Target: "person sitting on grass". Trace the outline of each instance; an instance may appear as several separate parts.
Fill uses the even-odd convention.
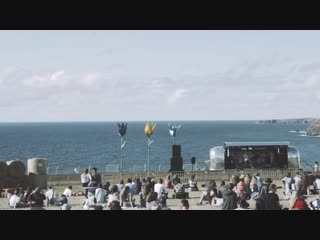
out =
[[[51,204],[52,206],[56,204],[56,200],[57,200],[55,197],[55,193],[54,189],[52,185],[51,184],[48,188],[48,190],[45,194],[47,201],[46,207],[47,206],[48,208]]]
[[[110,207],[111,203],[114,201],[118,201],[120,204],[119,196],[118,187],[117,185],[113,185],[111,188],[111,190],[109,194],[108,195],[108,202],[107,206]]]
[[[29,186],[28,185],[27,189],[24,194],[22,198],[22,203],[23,201],[24,206],[29,206],[30,202],[30,196],[32,192],[32,188]]]
[[[159,199],[158,200],[158,204],[161,210],[171,210],[171,209],[167,207],[166,201],[168,197],[167,198],[167,194],[164,190],[161,194]]]
[[[72,195],[72,186],[70,185],[64,190],[63,195],[65,195],[67,197],[71,197]]]
[[[165,189],[165,187],[163,183],[163,179],[161,177],[158,182],[158,184],[157,182],[154,186],[154,191],[157,192],[158,196],[159,199],[161,195],[161,194]]]
[[[250,209],[249,208],[249,203],[244,199],[238,198],[238,203],[237,207],[238,206],[235,210],[249,210],[247,209],[252,210]]]
[[[233,183],[230,183],[226,186],[228,187],[227,191],[223,194],[223,199],[222,210],[232,210],[237,208],[237,195],[235,191],[233,191],[234,186]]]
[[[95,191],[95,197],[97,201],[97,203],[102,203],[106,202],[108,192],[105,188],[104,190],[103,186],[101,182],[98,186],[98,187]]]
[[[44,205],[43,203],[43,199],[39,198],[35,198],[37,199],[33,202],[32,202],[31,206],[31,210],[48,210],[42,206]]]
[[[182,185],[179,178],[177,179],[177,183],[178,184],[174,185],[174,198],[179,199],[189,198],[189,196],[187,192],[185,192],[185,189],[183,183]]]
[[[152,206],[153,207],[158,205],[158,196],[157,192],[155,192],[151,191],[148,195],[146,199],[146,209],[148,210],[152,210]]]
[[[192,175],[190,180],[189,181],[189,192],[195,191],[199,191],[198,186],[197,188],[197,183],[195,179],[195,175]]]
[[[135,207],[134,200],[131,193],[130,188],[129,186],[125,186],[123,190],[121,191],[120,196],[120,206],[123,207],[123,204],[126,203],[130,204],[131,207]]]
[[[122,210],[121,205],[120,207],[120,202],[118,201],[112,201],[109,206],[109,210]]]
[[[17,188],[14,192],[14,194],[10,197],[9,202],[9,207],[12,208],[18,208],[22,207],[21,199],[20,194],[20,192]]]
[[[205,203],[211,203],[213,198],[216,197],[218,197],[217,189],[215,183],[213,184],[215,185],[210,185],[205,192],[204,190],[200,198],[199,204],[202,205],[203,201],[205,201]]]
[[[289,202],[290,202],[289,209],[292,210],[311,210],[308,205],[306,201],[305,202],[305,197],[301,192],[299,189],[297,192],[292,194],[292,197]],[[293,204],[293,208],[292,206]]]
[[[148,183],[143,183],[142,185],[142,189],[140,193],[139,192],[140,203],[140,207],[142,208],[146,208],[146,199],[149,194],[151,191],[151,185]]]
[[[270,187],[269,193],[266,194],[264,198],[266,210],[280,210],[282,209],[279,202],[279,197],[276,193],[277,189],[277,186],[275,184],[271,184]]]
[[[37,187],[30,195],[30,198],[31,206],[35,205],[39,207],[43,207],[43,202],[46,198],[45,193],[44,195],[41,189],[42,188]],[[42,204],[41,202],[42,200]]]

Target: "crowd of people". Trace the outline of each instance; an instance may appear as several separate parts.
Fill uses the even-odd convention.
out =
[[[104,209],[117,210],[129,208],[139,208],[149,210],[171,210],[167,205],[167,198],[177,199],[178,209],[184,210],[193,209],[189,204],[189,195],[193,192],[199,191],[198,182],[193,174],[184,185],[177,175],[169,175],[164,179],[160,178],[156,180],[149,177],[142,179],[138,178],[123,180],[113,185],[108,181],[102,183],[101,175],[97,172],[97,168],[92,168],[91,174],[86,168],[80,177],[82,190],[75,192],[70,184],[60,195],[53,186],[49,186],[45,192],[38,187],[34,188],[30,187],[24,190],[19,186],[6,196],[8,200],[8,204],[9,208],[30,208],[36,210],[46,209],[52,206],[57,206],[63,210],[72,210],[72,204],[67,200],[73,196],[83,196],[82,209],[102,210]],[[289,172],[281,180],[284,186],[276,186],[270,177],[263,178],[258,171],[253,177],[249,174],[233,175],[229,180],[219,180],[219,187],[216,180],[209,180],[205,185],[205,190],[198,194],[199,198],[198,205],[208,204],[216,209],[229,210],[245,210],[249,209],[266,210],[279,210],[286,209],[307,210],[320,208],[320,200],[318,199],[309,203],[306,202],[306,195],[316,194],[320,194],[320,179],[318,163],[316,161],[313,171],[301,176],[298,171],[293,178]],[[280,188],[283,192],[283,200],[287,200],[287,204],[280,204],[280,199],[277,193]],[[169,192],[173,194],[170,197]]]

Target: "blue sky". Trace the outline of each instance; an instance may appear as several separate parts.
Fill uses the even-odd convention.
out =
[[[0,122],[43,121],[83,121],[190,120],[243,120],[292,118],[301,117],[319,117],[320,101],[320,31],[171,31],[95,31],[68,31],[0,31]]]

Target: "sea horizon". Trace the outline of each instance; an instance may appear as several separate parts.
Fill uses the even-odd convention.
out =
[[[96,166],[104,171],[114,171],[118,170],[120,155],[120,138],[118,134],[117,121],[101,121],[97,122],[52,122],[0,123],[0,159],[5,160],[19,159],[25,161],[34,157],[46,158],[49,172],[56,171],[56,166],[63,166],[65,173],[73,172],[76,167],[78,172],[85,167]],[[150,168],[156,170],[162,170],[166,171],[170,169],[170,159],[172,155],[172,138],[169,133],[168,123],[182,125],[177,131],[176,144],[181,145],[181,153],[186,169],[191,168],[190,159],[195,156],[198,168],[203,169],[205,160],[209,160],[209,150],[215,146],[222,146],[224,142],[281,141],[287,141],[299,150],[303,161],[311,165],[317,157],[317,148],[320,137],[309,137],[295,130],[305,130],[307,124],[299,123],[277,124],[258,124],[253,120],[212,120],[210,121],[158,121],[154,133],[151,137],[154,142],[150,149]],[[123,151],[123,163],[124,171],[143,171],[147,162],[147,138],[144,132],[145,121],[126,121],[129,125],[125,136],[127,143]]]

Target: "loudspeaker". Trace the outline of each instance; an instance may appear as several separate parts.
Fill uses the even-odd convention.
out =
[[[181,145],[173,145],[172,148],[172,157],[175,158],[175,157],[180,158],[181,156]]]
[[[174,157],[172,158],[171,159],[171,167],[170,171],[183,171],[183,159],[180,157]]]

